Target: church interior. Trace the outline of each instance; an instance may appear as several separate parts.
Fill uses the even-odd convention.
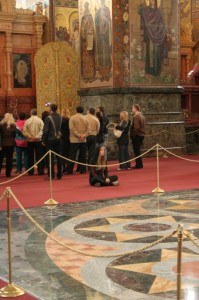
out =
[[[88,185],[88,174],[77,174],[63,177],[61,181],[48,182],[38,176],[31,177],[22,175],[6,180],[0,172],[0,298],[28,300],[40,299],[47,300],[133,300],[195,300],[199,299],[198,267],[199,263],[198,187],[199,121],[199,0],[53,0],[0,0],[0,117],[8,112],[16,116],[22,111],[29,115],[31,109],[36,107],[39,118],[46,107],[46,103],[56,103],[60,112],[65,108],[73,115],[77,106],[83,105],[85,112],[91,107],[103,106],[111,123],[118,123],[120,111],[127,111],[132,119],[132,106],[138,103],[146,120],[146,134],[142,150],[144,157],[144,169],[118,172],[118,150],[112,130],[108,130],[107,152],[111,175],[117,173],[121,181],[119,187],[94,188]],[[59,201],[54,205],[44,203],[49,196]],[[133,150],[129,147],[130,156],[133,162]]]

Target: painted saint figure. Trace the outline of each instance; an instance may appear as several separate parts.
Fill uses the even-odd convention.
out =
[[[146,44],[145,68],[145,72],[152,75],[156,76],[160,76],[162,63],[168,64],[168,52],[167,37],[167,33],[164,24],[161,11],[158,7],[157,0],[149,0],[149,4],[150,5],[146,6],[145,1],[139,6],[139,10],[138,12],[141,17],[140,20],[140,25],[143,36],[143,40]]]
[[[30,66],[26,60],[27,59],[22,57],[24,56],[20,56],[20,58],[16,65],[15,67],[14,65],[14,88],[31,88],[32,86],[31,78],[30,75],[31,73]]]
[[[101,81],[107,80],[108,82],[109,78],[110,80],[112,63],[111,58],[111,41],[110,37],[111,33],[111,19],[110,12],[109,8],[105,5],[105,0],[100,0],[100,6],[98,10],[97,9],[95,17],[96,37],[96,67],[99,72],[101,79]]]
[[[80,22],[76,21],[74,23],[73,33],[72,31],[71,38],[71,42],[73,49],[75,49],[78,55],[80,54],[80,45],[79,30],[79,23]]]
[[[81,40],[81,71],[82,79],[87,82],[92,82],[95,76],[95,67],[94,46],[94,23],[92,15],[90,11],[89,5],[90,4],[86,1],[84,5],[84,11],[81,22],[80,34]]]

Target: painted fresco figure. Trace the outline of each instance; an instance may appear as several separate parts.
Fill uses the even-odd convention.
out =
[[[16,65],[14,71],[14,88],[31,88],[32,86],[31,78],[31,74],[30,65],[28,65],[28,60],[27,62],[26,55],[24,58],[23,55],[22,55]]]
[[[96,36],[96,67],[99,72],[100,78],[101,76],[101,81],[109,80],[111,75],[111,69],[112,65],[111,56],[111,41],[110,37],[111,33],[111,19],[110,12],[109,8],[105,5],[105,0],[100,0],[100,7],[96,12],[95,18]]]
[[[167,35],[162,16],[161,11],[158,7],[157,0],[149,0],[149,4],[150,5],[146,6],[145,2],[140,5],[138,12],[140,16],[140,28],[142,32],[144,40],[146,44],[145,68],[145,72],[152,75],[156,76],[160,76],[162,63],[168,64],[168,54]]]
[[[90,4],[86,1],[84,5],[84,11],[81,22],[80,34],[81,38],[81,73],[82,79],[86,82],[91,82],[94,80],[95,74],[95,67],[94,46],[94,23],[92,15],[90,11],[89,5]]]
[[[72,31],[71,38],[71,43],[73,48],[73,50],[74,48],[79,56],[80,50],[80,44],[79,29],[79,23],[80,22],[76,21],[74,23],[73,33]]]

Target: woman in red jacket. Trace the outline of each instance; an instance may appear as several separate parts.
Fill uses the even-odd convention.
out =
[[[19,118],[16,122],[16,136],[15,140],[16,144],[16,164],[17,168],[16,173],[21,173],[22,171],[22,155],[24,155],[24,164],[25,170],[28,170],[29,165],[28,164],[28,142],[26,138],[23,134],[23,130],[24,124],[26,120],[26,114],[22,112],[20,113],[19,114]]]

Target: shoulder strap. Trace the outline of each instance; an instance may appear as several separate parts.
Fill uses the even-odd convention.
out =
[[[56,136],[57,134],[57,133],[54,121],[51,115],[48,116],[52,123],[55,133]],[[61,115],[60,117],[60,127],[59,131],[61,129],[62,119]]]
[[[52,123],[55,133],[56,136],[56,130],[54,121],[51,115],[48,116]]]

